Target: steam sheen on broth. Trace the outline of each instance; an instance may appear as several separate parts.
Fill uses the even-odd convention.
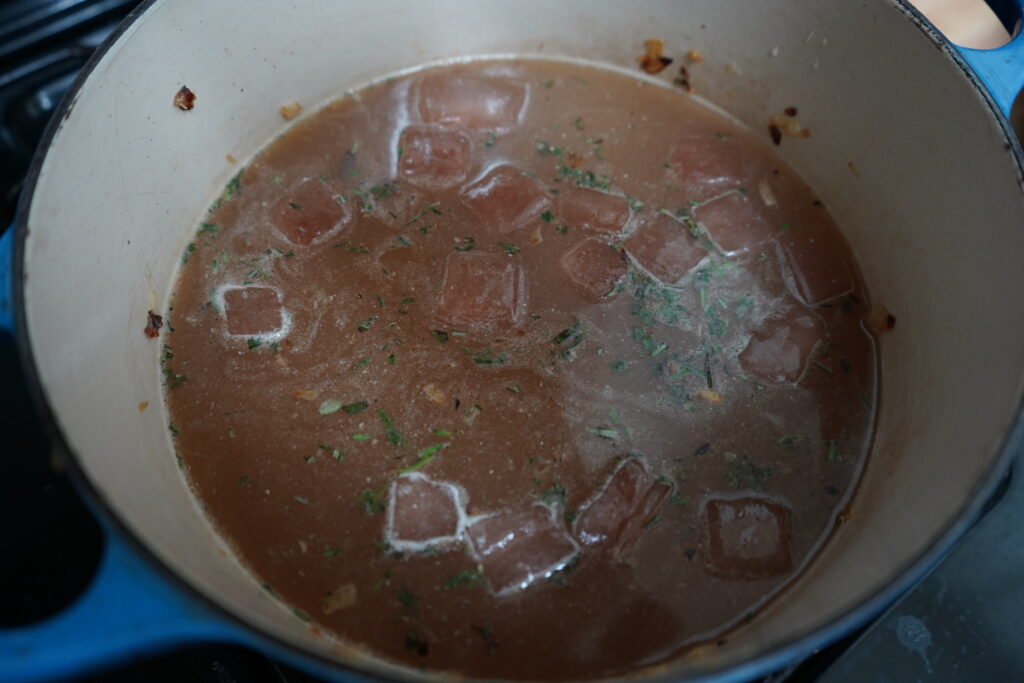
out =
[[[857,266],[836,225],[814,193],[763,142],[683,94],[619,73],[561,62],[500,60],[433,68],[364,88],[295,123],[236,176],[205,218],[183,257],[161,363],[175,446],[203,508],[253,572],[301,617],[381,657],[418,667],[502,678],[561,678],[612,675],[671,658],[748,620],[811,559],[846,503],[870,444],[877,370],[873,340],[860,322],[868,304]]]

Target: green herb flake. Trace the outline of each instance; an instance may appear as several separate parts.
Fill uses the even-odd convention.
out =
[[[828,445],[827,457],[830,462],[839,462],[843,460],[842,456],[839,451],[838,447],[834,439],[830,439]]]
[[[208,222],[200,222],[199,233],[201,234],[205,233],[211,235],[216,234],[219,228],[216,224]]]
[[[221,200],[225,201],[229,201],[242,191],[241,178],[243,171],[239,171],[236,175],[231,178],[227,184],[221,196]]]
[[[321,551],[321,556],[327,558],[332,558],[342,554],[343,552],[342,548],[338,547],[329,547]]]
[[[555,80],[551,79],[547,79],[549,80],[544,80],[539,82],[540,86],[548,89],[553,88],[555,84]]]
[[[397,360],[396,359],[396,355],[394,354],[390,354],[387,358],[387,360],[388,364],[392,365],[396,365]]]
[[[396,597],[402,606],[413,610],[417,605],[419,603],[420,597],[404,586],[396,591]]]
[[[405,297],[400,300],[400,305],[404,305],[417,302],[415,301],[417,300],[413,297]]]
[[[554,222],[554,214],[550,210],[546,210],[540,214],[541,219],[548,223]]]
[[[568,231],[568,226],[564,225],[559,225],[556,227],[556,231],[562,234],[566,234]]]
[[[543,502],[549,505],[564,507],[566,503],[566,489],[559,482],[554,482],[549,486],[538,494],[538,498]]]
[[[242,475],[238,480],[236,484],[236,490],[241,488],[247,485],[251,481],[251,477],[248,475]]]
[[[661,520],[661,516],[654,516],[643,524],[643,529],[648,529],[659,524]]]
[[[506,391],[507,390],[512,393],[517,394],[521,393],[522,391],[521,387],[518,385],[510,385],[506,387]]]
[[[481,350],[466,348],[463,350],[472,355],[472,361],[478,365],[488,365],[495,366],[508,364],[508,356],[503,352],[496,355],[489,347]]]
[[[361,332],[365,332],[371,329],[371,328],[378,318],[375,316],[371,316],[360,321],[357,325],[357,330]]]
[[[375,591],[379,590],[390,585],[391,580],[394,576],[394,571],[389,569],[384,572],[381,578],[376,582],[375,582],[371,588]]]
[[[621,372],[625,371],[628,367],[627,363],[622,359],[617,359],[610,364],[613,371],[617,372]]]
[[[584,130],[584,126],[582,118],[578,116],[572,123],[573,127],[578,130]]]
[[[821,361],[814,360],[813,362],[815,366],[829,374],[834,374],[834,370],[830,367],[820,362]]]
[[[448,430],[437,428],[439,429],[433,429],[432,432],[435,435],[441,437],[447,437],[452,435],[452,432]]]
[[[513,244],[505,242],[498,242],[499,246],[504,247],[506,255],[514,255],[520,253],[521,249],[517,246]]]
[[[291,209],[296,210],[304,210],[305,208],[303,205],[295,202],[289,201],[288,204]]]
[[[371,515],[382,513],[387,507],[387,500],[381,493],[369,489],[365,489],[358,495],[358,502],[360,506],[366,513]]]
[[[750,461],[746,456],[743,456],[729,464],[726,474],[731,486],[736,489],[750,488],[763,491],[765,482],[773,475],[772,467],[761,467]]]
[[[492,132],[487,132],[485,142],[485,147],[489,148],[494,146],[496,141],[496,135]]]
[[[614,440],[619,439],[619,430],[607,427],[598,427],[596,428],[588,428],[588,432],[605,439]]]
[[[362,401],[358,401],[339,406],[343,411],[349,415],[355,415],[367,409],[369,405],[367,401],[363,400]]]
[[[459,588],[471,589],[481,583],[484,577],[481,569],[474,569],[472,570],[464,570],[450,577],[445,581],[444,588],[448,590]]]
[[[351,439],[358,442],[367,442],[372,440],[372,436],[368,434],[362,433],[357,433],[352,435],[351,434]]]
[[[334,248],[343,248],[352,253],[361,255],[369,253],[369,249],[362,245],[353,245],[350,241],[334,244]]]
[[[493,625],[489,622],[482,626],[473,625],[473,629],[479,634],[489,650],[496,650],[498,646],[498,642],[494,635]]]
[[[399,475],[408,473],[420,470],[432,461],[436,457],[436,453],[449,445],[446,441],[426,447],[417,452],[417,460],[412,464],[400,470]]]
[[[293,610],[293,614],[302,621],[307,623],[311,621],[311,617],[304,611],[297,608]]]
[[[432,333],[437,341],[441,343],[447,343],[449,340],[449,335],[447,332],[440,330],[433,330]]]
[[[414,627],[410,627],[405,634],[404,641],[406,649],[421,656],[426,656],[429,650],[429,643],[423,638],[418,629]]]
[[[297,502],[303,505],[307,506],[310,504],[309,500],[303,497],[299,496],[293,496],[292,499]]]
[[[544,156],[561,156],[564,151],[564,147],[555,147],[544,141],[538,141],[536,144],[536,148],[539,155]]]
[[[196,251],[196,246],[194,242],[190,242],[187,246],[182,256],[181,263],[183,265],[187,264],[189,260],[191,254]]]
[[[404,443],[404,436],[395,427],[391,419],[384,410],[378,410],[377,414],[383,423],[386,429],[386,439],[396,447],[401,447]]]
[[[258,348],[262,345],[262,341],[257,338],[249,338],[247,341],[247,345],[250,350]]]
[[[689,503],[689,499],[688,498],[678,493],[673,493],[669,498],[670,502],[675,505],[679,506],[683,506]]]
[[[454,246],[455,251],[466,252],[470,251],[474,248],[475,244],[475,238],[468,236],[461,238],[461,241],[457,240],[455,247]]]
[[[793,435],[786,435],[779,439],[778,444],[784,446],[791,446],[797,443],[800,439],[800,437]]]

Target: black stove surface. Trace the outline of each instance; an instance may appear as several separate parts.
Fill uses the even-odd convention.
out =
[[[0,518],[5,520],[0,537],[3,556],[15,561],[0,561],[0,628],[30,624],[56,613],[73,602],[90,581],[102,552],[103,534],[52,456],[45,430],[34,415],[12,337],[0,331],[0,432],[5,440],[0,460]],[[1012,604],[989,588],[985,562],[976,562],[977,547],[988,548],[1002,568],[1003,579],[1024,568],[1024,541],[1017,540],[1012,553],[992,540],[1010,529],[1024,507],[1024,484],[1021,494],[1008,496],[1013,506],[998,506],[967,539],[967,559],[959,549],[942,567],[873,626],[849,636],[791,668],[764,679],[768,683],[801,683],[806,681],[885,680],[889,661],[911,652],[897,680],[909,680],[934,671],[933,681],[974,680],[988,665],[984,653],[990,651],[976,645],[967,654],[934,650],[952,630],[943,620],[952,623],[961,615],[954,610],[926,610],[934,600],[935,585],[956,585],[957,599],[1000,603],[1002,619],[1024,608],[1024,582],[1017,582]],[[0,235],[11,221],[26,171],[49,118],[76,75],[98,45],[137,4],[139,0],[0,0]],[[218,683],[314,683],[318,680],[254,651],[236,646],[207,645],[188,648],[79,680],[83,683],[171,682]],[[1024,677],[1024,656],[1000,658],[996,670],[1019,680]],[[993,632],[1011,628],[1009,620],[987,624]],[[951,578],[943,578],[949,564],[955,565]],[[922,616],[907,620],[908,609]],[[951,675],[942,676],[944,660]]]

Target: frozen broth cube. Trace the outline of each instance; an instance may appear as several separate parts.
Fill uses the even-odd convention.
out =
[[[628,253],[645,269],[664,284],[675,284],[706,256],[707,252],[697,241],[687,227],[666,215],[660,213],[639,226],[635,232],[626,240],[625,247]]]
[[[469,208],[488,231],[506,235],[524,227],[532,221],[537,220],[550,203],[548,195],[537,181],[510,165],[504,164],[492,169],[481,178],[463,188],[460,192]]]
[[[524,589],[538,579],[546,578],[569,563],[578,551],[578,547],[561,524],[557,522],[553,510],[541,505],[532,505],[524,510],[500,512],[477,520],[469,524],[467,532],[474,554],[484,569],[484,574],[492,590],[499,595],[512,593]]]
[[[236,336],[258,337],[275,335],[283,329],[287,320],[287,315],[281,303],[279,291],[273,288],[262,286],[224,286],[220,292],[221,306],[228,334]]]
[[[811,312],[797,305],[792,307],[782,317],[767,319],[760,329],[754,332],[746,347],[739,356],[740,364],[746,372],[766,380],[779,383],[796,383],[802,376],[815,346],[822,337],[823,325],[820,319]]]
[[[805,303],[812,306],[852,291],[853,282],[846,250],[835,231],[827,231],[811,224],[782,234],[777,240],[792,277],[798,294]]]
[[[347,206],[340,202],[336,195],[325,182],[318,179],[306,179],[283,195],[270,209],[270,220],[279,233],[292,243],[299,246],[308,246],[343,228],[350,221],[351,213]]]
[[[454,252],[447,257],[439,307],[440,314],[449,320],[467,322],[515,323],[520,305],[521,273],[518,265],[505,256],[484,253]]]
[[[458,74],[450,72],[429,74],[423,77],[418,83],[418,108],[421,119],[428,123],[459,124],[471,128],[483,130],[508,129],[517,123],[526,101],[526,85],[505,78],[471,74]]]
[[[647,523],[653,518],[664,500],[672,491],[671,485],[654,477],[638,459],[630,457],[625,460],[596,494],[583,505],[573,527],[574,535],[580,543],[586,546],[608,544],[616,555],[626,552],[639,540]]]
[[[440,545],[458,542],[461,529],[459,490],[451,483],[435,481],[418,471],[399,476],[392,485],[387,513],[387,540],[397,550],[421,549],[429,545]]]
[[[770,499],[758,496],[737,498],[713,498],[706,501],[702,510],[704,556],[706,569],[711,574],[720,578],[753,580],[767,578],[787,572],[792,568],[790,518],[790,510],[785,506]]]
[[[625,198],[592,189],[578,187],[566,189],[558,195],[555,209],[559,219],[570,227],[597,233],[618,233],[629,219],[629,204]]]
[[[693,215],[702,225],[712,240],[724,251],[731,252],[755,246],[769,239],[774,231],[772,227],[757,210],[753,203],[737,192],[731,192],[700,205],[694,210]]]
[[[433,126],[415,125],[405,128],[400,137],[399,145],[401,153],[398,163],[399,174],[413,185],[430,188],[439,189],[453,186],[465,182],[471,162],[471,145],[469,137],[462,131],[456,128]]]
[[[727,191],[743,187],[751,183],[759,166],[758,160],[745,151],[743,145],[732,137],[707,134],[689,136],[675,145],[669,153],[669,163],[681,185],[685,198],[689,200],[703,201]]]
[[[578,287],[597,299],[610,293],[627,272],[626,262],[619,250],[596,238],[586,238],[575,245],[562,256],[561,263],[563,270]]]

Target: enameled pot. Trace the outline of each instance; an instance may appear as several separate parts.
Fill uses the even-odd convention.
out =
[[[849,515],[810,569],[757,619],[725,643],[642,673],[654,680],[742,680],[787,664],[862,624],[923,576],[971,524],[1021,442],[1024,389],[1024,199],[1021,149],[1006,123],[1010,104],[1024,81],[1023,41],[989,52],[955,49],[900,0],[777,0],[650,0],[628,3],[588,0],[447,0],[352,2],[241,0],[158,0],[144,4],[89,63],[51,124],[26,186],[16,229],[2,243],[11,266],[0,265],[0,323],[15,329],[38,403],[81,488],[108,529],[106,553],[93,586],[75,605],[46,623],[0,632],[0,680],[51,679],[195,640],[220,640],[256,646],[330,678],[378,677],[421,680],[427,674],[368,658],[311,630],[239,565],[196,504],[176,463],[163,412],[158,361],[160,345],[142,335],[148,309],[164,309],[182,250],[208,205],[242,163],[288,126],[277,109],[296,100],[308,110],[382,75],[428,63],[484,55],[550,56],[634,69],[644,38],[661,37],[669,54],[699,47],[706,60],[690,70],[699,94],[757,131],[766,131],[770,114],[795,105],[812,138],[784,141],[779,151],[812,185],[843,227],[875,299],[893,311],[899,323],[880,340],[882,382],[875,448]],[[171,106],[172,95],[185,83],[197,94],[195,110],[185,113]],[[1006,0],[999,10],[1019,18],[1019,6]]]

